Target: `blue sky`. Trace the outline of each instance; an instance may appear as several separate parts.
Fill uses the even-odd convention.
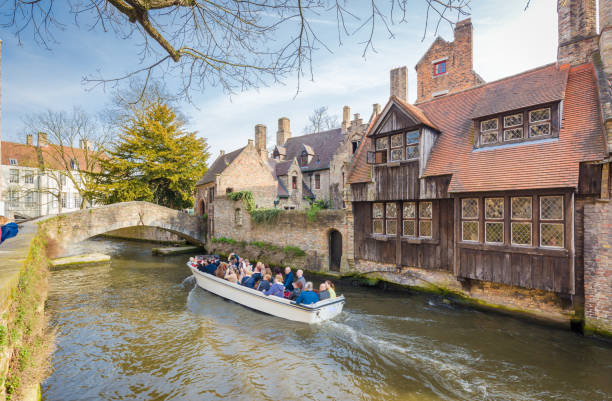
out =
[[[252,90],[230,96],[218,88],[210,88],[193,96],[193,104],[183,103],[180,107],[190,119],[189,129],[208,139],[214,160],[220,149],[228,151],[244,145],[252,138],[255,124],[267,124],[269,146],[274,144],[278,117],[290,117],[293,135],[300,135],[312,110],[317,107],[327,106],[331,114],[341,115],[343,105],[351,106],[351,113],[360,113],[365,121],[371,113],[373,103],[384,105],[389,95],[389,69],[405,65],[409,67],[409,100],[416,99],[416,75],[414,66],[436,37],[430,32],[422,42],[424,23],[424,0],[413,0],[414,7],[407,24],[393,26],[394,38],[390,40],[383,30],[378,31],[375,43],[376,53],[369,52],[364,59],[360,36],[346,38],[339,47],[332,21],[320,20],[317,27],[334,53],[319,50],[314,63],[314,81],[302,81],[300,93],[296,96],[296,77],[288,77],[284,83]],[[71,110],[73,106],[80,106],[92,113],[98,113],[108,104],[111,93],[100,88],[88,89],[82,83],[82,78],[99,72],[107,76],[119,75],[137,68],[139,37],[119,41],[114,34],[67,25],[63,30],[54,32],[57,42],[51,44],[51,50],[44,49],[26,35],[21,46],[11,31],[2,28],[0,35],[2,42],[2,139],[19,142],[24,142],[23,120],[27,115],[48,110]],[[473,0],[471,14],[474,31],[474,68],[487,82],[555,61],[557,41],[556,0],[532,0],[529,9],[524,10],[525,0]],[[451,29],[443,23],[438,34],[449,41],[453,39]],[[168,83],[171,90],[176,81],[169,76]]]

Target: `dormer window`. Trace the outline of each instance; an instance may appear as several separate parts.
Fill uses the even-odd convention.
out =
[[[308,154],[306,151],[302,151],[300,161],[300,165],[303,166],[307,165],[309,161],[307,160],[309,159]]]
[[[354,154],[357,150],[359,145],[359,141],[352,141],[352,153]]]
[[[525,141],[544,139],[548,137],[557,137],[559,132],[558,123],[559,118],[555,114],[558,109],[558,105],[552,105],[547,107],[540,107],[522,111],[517,111],[510,113],[493,117],[489,117],[477,120],[476,127],[478,133],[476,147],[482,147],[507,144]]]
[[[441,61],[434,63],[433,68],[434,66],[434,70],[433,72],[434,76],[436,76],[444,74],[447,72],[446,67],[446,60],[442,60],[444,61]]]
[[[9,160],[10,165],[16,166],[17,165],[18,165],[17,159],[11,158]]]
[[[419,155],[419,130],[415,130],[407,132],[400,133],[379,137],[375,139],[375,152],[368,156],[368,163],[373,164],[380,164],[389,162],[408,161],[412,161],[418,159]]]

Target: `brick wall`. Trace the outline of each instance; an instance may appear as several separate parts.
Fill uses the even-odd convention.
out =
[[[587,330],[595,330],[607,332],[612,335],[612,203],[604,201],[584,205],[584,225],[585,229],[584,248],[584,277],[585,299],[585,326]]]
[[[557,13],[558,11],[558,36],[559,40],[558,55],[558,60],[559,64],[570,64],[577,65],[590,61],[590,55],[598,49],[598,37],[596,29],[596,0],[558,0]]]
[[[345,211],[337,210],[326,210],[319,212],[315,221],[308,220],[306,212],[296,210],[282,211],[277,221],[272,224],[254,222],[244,209],[244,205],[241,201],[235,202],[222,197],[215,199],[215,237],[222,237],[231,238],[237,241],[245,241],[249,242],[260,241],[271,243],[280,247],[288,246],[296,246],[305,251],[310,256],[316,255],[316,259],[320,261],[320,270],[325,271],[329,269],[329,233],[333,230],[337,230],[342,236],[342,246],[343,250],[342,263],[342,270],[348,270],[348,264],[347,255],[352,255],[352,241],[349,241],[348,229]]]
[[[471,87],[484,82],[473,70],[473,45],[471,20],[468,19],[457,23],[454,33],[454,42],[448,42],[439,37],[434,42],[416,66],[417,76],[417,103],[432,99],[434,94],[445,91],[451,93]],[[442,60],[446,59],[446,73],[434,76],[434,62]]]

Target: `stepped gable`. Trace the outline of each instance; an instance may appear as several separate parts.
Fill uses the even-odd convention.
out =
[[[294,158],[299,158],[305,146],[314,152],[314,156],[309,164],[305,166],[300,166],[302,171],[312,171],[325,169],[329,169],[330,162],[334,154],[344,139],[341,128],[329,130],[317,133],[294,137],[289,138],[283,146],[286,150],[285,159],[290,161]]]
[[[215,175],[223,172],[227,166],[231,164],[242,151],[245,148],[243,147],[229,153],[221,155],[216,159],[204,175],[195,185],[202,185],[211,182],[215,181]]]
[[[589,63],[564,71],[556,71],[556,66],[548,65],[478,87],[420,104],[419,106],[441,131],[423,176],[453,175],[448,191],[453,193],[467,192],[548,188],[576,188],[578,181],[580,162],[597,160],[606,157],[600,118],[596,84],[593,65]],[[558,138],[545,139],[538,141],[478,149],[473,148],[474,132],[473,116],[481,114],[508,111],[513,107],[522,107],[535,102],[551,100],[563,94],[563,106],[562,127]],[[500,97],[511,92],[511,97]],[[489,103],[495,104],[495,108],[489,108]],[[563,76],[568,76],[564,83]]]

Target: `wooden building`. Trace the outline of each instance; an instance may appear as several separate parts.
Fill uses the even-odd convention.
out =
[[[419,103],[411,105],[394,93],[377,119],[372,123],[349,171],[350,199],[354,222],[354,259],[356,265],[408,267],[446,272],[465,284],[475,280],[551,292],[566,298],[583,297],[584,206],[602,196],[608,197],[609,182],[606,137],[602,124],[596,66],[577,52],[573,60],[547,65],[490,83],[475,82],[473,71],[453,70],[453,54],[428,54],[437,51],[454,52],[447,41],[442,50],[437,49],[436,41],[424,59],[431,60],[430,70],[418,65],[419,82],[448,74],[448,88],[440,92],[439,84],[418,86],[438,89],[436,94],[418,92]],[[463,34],[470,22],[458,23]],[[582,18],[573,14],[564,18]]]

